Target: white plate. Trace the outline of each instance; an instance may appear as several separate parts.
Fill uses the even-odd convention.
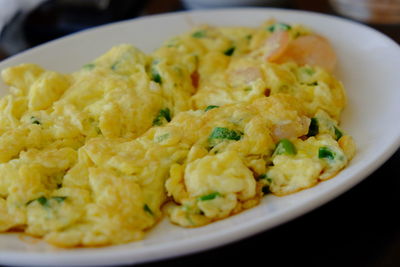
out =
[[[337,74],[344,83],[348,94],[348,106],[343,115],[343,128],[354,137],[358,146],[358,152],[351,164],[336,177],[317,186],[286,197],[267,196],[259,206],[219,222],[195,229],[186,229],[171,225],[165,219],[149,233],[144,241],[130,243],[125,245],[96,248],[84,248],[65,250],[54,248],[42,242],[23,241],[19,235],[11,234],[0,234],[0,264],[18,265],[103,265],[135,263],[158,260],[200,251],[222,245],[257,233],[288,221],[323,204],[349,189],[366,177],[391,156],[400,145],[400,74],[400,48],[396,43],[379,32],[357,23],[335,17],[307,12],[273,9],[239,9],[185,12],[146,17],[100,27],[63,38],[27,51],[0,63],[0,68],[24,62],[34,62],[56,71],[69,72],[75,70],[107,50],[113,45],[125,42],[132,43],[147,52],[157,48],[164,39],[182,33],[197,24],[234,25],[255,26],[272,17],[281,21],[302,23],[311,27],[331,40],[339,58],[339,66]],[[0,83],[0,92],[5,93],[5,85]]]

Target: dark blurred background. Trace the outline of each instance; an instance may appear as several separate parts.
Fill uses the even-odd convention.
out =
[[[372,1],[382,4],[366,7],[372,9],[382,9],[366,18],[362,10],[367,6],[360,4],[363,0],[322,0],[318,1],[284,0],[238,0],[224,1],[178,0],[46,0],[0,0],[0,59],[15,54],[28,48],[59,37],[84,29],[112,22],[134,18],[140,16],[196,8],[208,8],[228,6],[242,6],[251,5],[280,7],[284,8],[308,10],[338,15],[344,14],[361,19],[382,31],[400,42],[398,24],[392,22],[400,22],[400,0],[394,0]],[[390,16],[378,13],[392,9],[395,15]],[[398,6],[394,5],[382,5],[383,2],[398,2]],[[390,24],[381,24],[375,23],[384,21]],[[364,0],[368,3],[372,0]],[[361,11],[357,13],[357,8]]]
[[[250,265],[255,264],[277,266],[361,266],[365,267],[400,266],[400,220],[397,215],[400,203],[400,149],[384,165],[357,186],[325,205],[305,215],[290,222],[252,237],[212,250],[178,258],[145,264],[144,266],[212,266],[234,264]],[[133,18],[140,16],[197,8],[201,0],[59,0],[44,1],[36,0],[0,0],[0,60],[33,46],[76,31],[111,22]],[[384,33],[400,44],[400,0],[322,0],[316,1],[302,0],[257,0],[248,0],[244,5],[260,5],[312,11],[339,16],[344,16],[356,19]],[[237,0],[231,0],[231,6],[235,3],[244,2]],[[214,4],[227,1],[205,1]],[[13,12],[7,14],[8,7]]]

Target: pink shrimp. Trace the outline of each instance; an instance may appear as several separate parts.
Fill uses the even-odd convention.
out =
[[[279,62],[294,61],[299,64],[302,65],[306,64],[315,66],[319,66],[326,69],[326,70],[331,71],[335,68],[337,60],[336,55],[331,45],[328,40],[321,36],[313,34],[314,35],[309,35],[301,36],[294,40],[290,42],[286,49],[277,60]]]

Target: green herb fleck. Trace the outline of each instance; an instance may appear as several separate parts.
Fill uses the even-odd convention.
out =
[[[155,214],[153,212],[147,204],[144,204],[143,208],[145,212],[146,212],[153,216]]]
[[[231,47],[224,51],[224,55],[228,56],[232,56],[235,50],[235,49],[234,45],[233,47]]]
[[[215,105],[210,105],[206,107],[204,111],[206,112],[210,110],[215,108],[219,108],[219,106]]]
[[[82,66],[82,68],[86,70],[91,70],[95,68],[95,64],[93,63],[89,63]]]
[[[334,127],[335,139],[338,140],[343,136],[343,134],[341,130],[335,126]]]
[[[309,83],[306,85],[311,86],[317,86],[318,84],[318,83],[316,80],[315,82]]]
[[[233,140],[237,141],[241,139],[242,133],[234,130],[231,130],[227,128],[219,127],[215,127],[209,137],[209,140],[214,139],[224,139]]]
[[[281,139],[278,143],[273,154],[276,155],[280,155],[284,154],[289,155],[294,155],[298,152],[297,151],[293,143],[287,139]]]
[[[309,130],[307,134],[307,137],[315,136],[319,133],[319,129],[318,120],[315,118],[311,118],[311,121],[309,126]]]
[[[152,68],[151,73],[151,79],[155,82],[161,84],[162,84],[162,80],[161,76],[158,71],[154,68]]]
[[[97,134],[100,135],[102,134],[102,132],[100,128],[101,127],[96,126],[95,129]]]
[[[287,24],[283,23],[276,23],[272,25],[271,24],[268,28],[267,26],[267,30],[270,32],[281,31],[287,31],[291,29],[291,26]]]
[[[198,200],[203,201],[213,200],[214,199],[221,196],[222,195],[218,192],[214,192],[207,195],[204,195],[199,197]]]
[[[31,116],[31,123],[34,124],[41,125],[41,122],[38,120],[39,119],[33,116]]]
[[[192,34],[192,37],[197,38],[202,38],[206,37],[206,32],[202,30],[198,31],[197,31]]]
[[[265,173],[260,175],[256,178],[259,179],[263,179],[267,178],[267,175]]]
[[[334,160],[335,156],[334,152],[333,152],[327,147],[320,147],[318,152],[318,156],[321,160],[322,159]]]
[[[247,36],[246,34],[245,39],[249,41],[251,40],[253,36],[250,34],[248,35]]]
[[[113,63],[110,68],[114,71],[116,71],[120,62],[118,61],[114,63]]]
[[[160,143],[161,142],[167,139],[168,139],[170,134],[168,133],[164,133],[166,134],[163,134],[159,136],[156,137],[156,142]]]
[[[266,185],[262,187],[262,191],[264,195],[271,193],[270,188],[270,186],[268,185]]]
[[[65,196],[55,196],[53,197],[52,198],[52,199],[58,202],[59,203],[60,203],[64,202],[67,197]]]
[[[169,108],[164,108],[166,109],[161,109],[153,121],[153,126],[160,126],[164,124],[166,122],[164,121],[169,122],[171,121],[171,116]]]
[[[306,74],[310,75],[310,76],[314,74],[315,72],[312,68],[306,67],[308,68],[302,68],[302,69]]]
[[[39,197],[38,199],[35,199],[44,207],[48,207],[50,206],[46,197],[42,196],[43,197]]]

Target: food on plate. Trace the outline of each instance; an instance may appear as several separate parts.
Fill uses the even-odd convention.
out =
[[[110,245],[141,239],[166,213],[171,222],[184,227],[196,227],[222,219],[257,205],[267,193],[283,196],[315,185],[319,182],[333,177],[348,164],[355,153],[355,141],[339,126],[340,116],[346,102],[343,86],[332,73],[337,61],[334,50],[326,38],[301,25],[291,25],[271,20],[258,27],[218,27],[203,25],[168,40],[156,51],[146,54],[129,44],[118,45],[70,75],[47,70],[30,62],[2,70],[2,78],[9,87],[9,94],[0,99],[0,231],[19,231],[42,238],[52,244],[64,247]]]

